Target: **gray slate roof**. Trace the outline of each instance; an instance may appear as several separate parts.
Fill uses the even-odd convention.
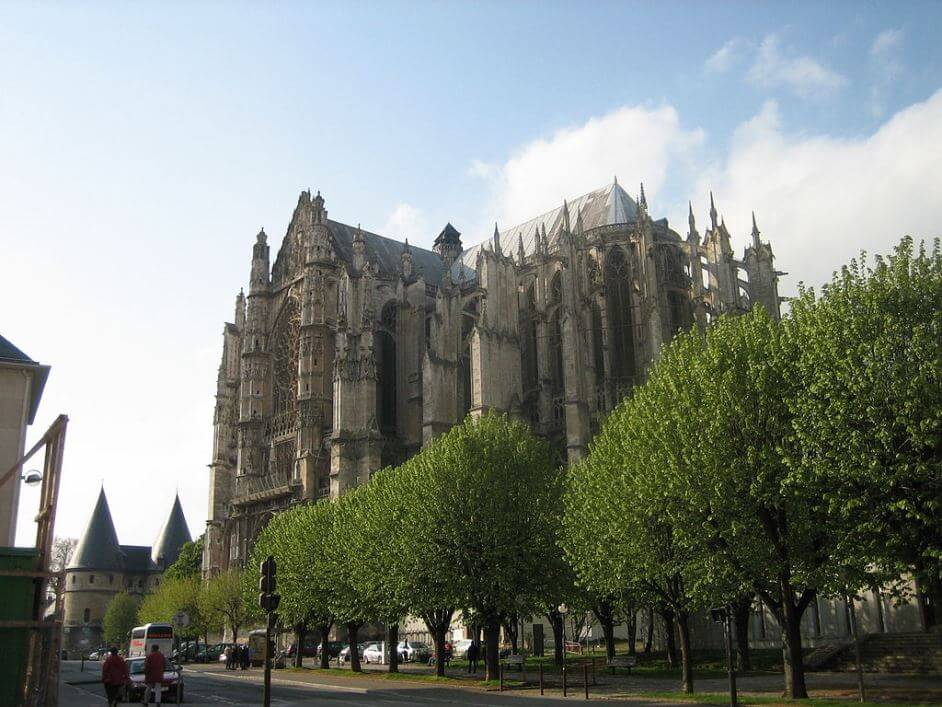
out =
[[[401,267],[401,256],[405,249],[406,244],[360,229],[365,242],[367,260],[377,266],[381,274],[391,276],[398,274]],[[432,251],[409,245],[413,260],[413,269],[416,275],[422,275],[429,284],[439,284],[444,272],[444,265],[438,254]],[[338,256],[348,263],[352,261],[352,245],[357,228],[328,219],[327,224],[333,236]]]
[[[112,570],[119,571],[123,570],[122,555],[105,494],[102,488],[88,524],[67,569],[96,570]]]
[[[575,230],[577,217],[581,210],[584,231],[601,226],[628,223],[633,223],[637,215],[638,205],[616,181],[606,186],[590,192],[568,202],[570,229]],[[531,256],[536,250],[536,231],[545,225],[550,252],[556,249],[563,224],[563,205],[516,226],[499,231],[500,248],[505,255],[516,258],[519,237],[522,241],[525,256]],[[475,265],[478,250],[486,244],[494,244],[492,238],[468,249],[461,256],[464,265],[471,268]]]
[[[165,569],[174,563],[179,556],[183,544],[192,540],[180,502],[179,496],[176,496],[169,516],[153,546],[150,558],[154,564]]]
[[[7,361],[14,361],[28,363],[36,363],[31,358],[19,349],[4,337],[0,334],[0,360]]]

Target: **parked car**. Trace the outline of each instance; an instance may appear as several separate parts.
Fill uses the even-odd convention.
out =
[[[329,658],[332,659],[337,657],[346,645],[346,643],[339,641],[329,641],[327,647]],[[319,644],[315,653],[315,657],[320,655],[320,646]]]
[[[366,645],[363,651],[362,657],[365,663],[376,663],[380,664],[384,662],[384,657],[381,643],[374,642]]]
[[[348,645],[342,649],[338,655],[338,661],[340,664],[344,664],[350,661],[350,646]],[[359,643],[357,646],[358,655],[362,660],[365,647],[365,644]]]
[[[302,653],[302,657],[316,657],[319,644],[319,641],[316,636],[310,635],[311,636],[306,636],[303,642]],[[294,656],[297,650],[297,643],[296,641],[291,644],[287,650],[287,655],[289,658]]]
[[[164,696],[171,698],[178,704],[183,702],[184,696],[184,685],[181,668],[167,660],[162,685],[162,697],[160,701],[164,701]],[[145,658],[134,658],[127,661],[131,682],[126,688],[125,699],[130,702],[142,702],[146,687],[144,679],[144,670]]]
[[[108,652],[108,648],[100,648],[93,651],[86,656],[86,660],[95,661],[100,661],[105,657]]]
[[[403,640],[397,645],[397,651],[401,662],[424,662],[428,660],[432,653],[430,648],[425,642]]]

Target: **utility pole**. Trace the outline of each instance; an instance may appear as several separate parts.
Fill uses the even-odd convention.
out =
[[[276,573],[277,567],[274,557],[270,555],[260,564],[259,597],[259,606],[267,613],[265,650],[264,659],[264,690],[263,703],[264,707],[271,707],[271,671],[273,654],[272,631],[278,620],[278,616],[275,612],[279,606],[281,597],[275,593],[276,585]],[[299,646],[298,651],[303,647]]]
[[[733,613],[731,606],[727,606],[711,609],[710,613],[713,621],[718,623],[722,623],[724,631],[727,667],[728,671],[730,704],[733,707],[737,707],[737,697],[736,672],[734,660],[732,643],[733,637],[732,625]]]

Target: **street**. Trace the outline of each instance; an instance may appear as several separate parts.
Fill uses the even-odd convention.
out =
[[[517,707],[561,705],[583,700],[582,694],[577,688],[566,699],[509,693],[486,692],[477,689],[408,683],[391,685],[387,680],[364,678],[344,681],[352,684],[339,684],[335,681],[290,681],[273,677],[272,704],[284,707],[291,705],[340,704],[361,707],[381,705],[463,705],[497,706],[510,705]],[[247,674],[207,673],[185,670],[185,705],[260,705],[262,701],[261,672],[256,670]],[[101,684],[94,681],[99,669],[97,664],[86,665],[85,673],[77,673],[77,663],[63,663],[63,682],[60,688],[60,707],[85,707],[106,705]],[[610,701],[606,704],[656,704],[639,701]],[[657,701],[662,706],[670,703]]]

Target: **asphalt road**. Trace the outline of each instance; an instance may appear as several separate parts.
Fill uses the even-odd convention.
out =
[[[572,694],[566,699],[508,693],[484,692],[479,690],[410,684],[391,686],[318,684],[282,681],[273,678],[272,707],[289,707],[295,705],[348,705],[353,707],[391,706],[478,705],[485,707],[547,707],[584,701],[581,693]],[[185,705],[262,705],[262,685],[254,676],[250,678],[210,675],[185,671]],[[60,689],[60,707],[99,707],[107,704],[100,684],[63,684]],[[607,702],[607,704],[625,704],[640,705],[644,702]],[[659,702],[660,707],[667,703]]]

